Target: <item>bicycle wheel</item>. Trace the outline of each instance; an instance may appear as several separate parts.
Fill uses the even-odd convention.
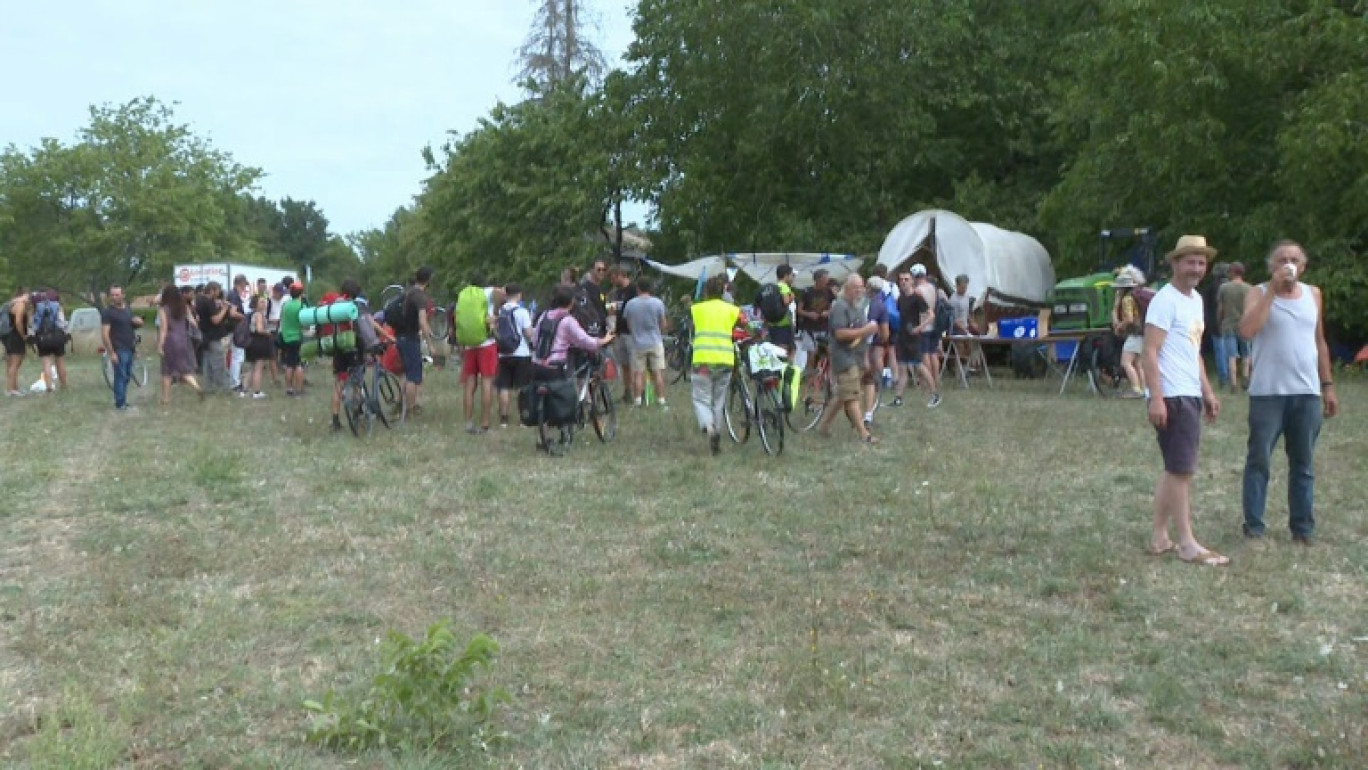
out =
[[[350,430],[354,436],[360,437],[360,414],[362,407],[359,397],[359,390],[354,382],[349,380],[343,384],[341,400],[341,409],[345,416]]]
[[[826,405],[834,393],[828,366],[824,360],[810,373],[805,373],[803,382],[800,387],[801,400],[788,415],[791,428],[801,432],[806,432],[815,428],[822,417]]]
[[[592,425],[595,432],[600,441],[605,443],[613,441],[617,434],[617,418],[614,402],[610,388],[596,378],[591,384],[590,415]]]
[[[380,295],[380,302],[377,309],[382,310],[387,306],[395,299],[404,294],[406,288],[401,285],[389,285],[384,288]]]
[[[680,383],[689,373],[691,358],[691,347],[686,338],[681,336],[676,338],[667,353],[667,366],[674,371],[671,383]]]
[[[724,420],[728,434],[732,441],[739,444],[747,441],[750,435],[751,427],[752,399],[741,372],[734,372],[729,386],[724,408]]]
[[[147,381],[148,372],[146,363],[140,358],[135,358],[131,371],[131,379],[139,388],[144,387]]]
[[[442,307],[435,307],[429,314],[429,327],[433,336],[439,339],[446,339],[450,330],[450,320],[446,309]]]
[[[776,383],[768,383],[759,399],[759,417],[757,424],[763,447],[768,454],[777,456],[782,453],[784,445],[784,420],[779,392]]]
[[[113,365],[107,352],[102,354],[101,369],[106,385],[112,390],[114,381],[113,376]]]
[[[366,409],[372,420],[378,420],[384,428],[389,429],[390,423],[384,412],[384,405],[379,394],[380,383],[382,379],[377,374],[373,374],[371,383],[366,392]]]

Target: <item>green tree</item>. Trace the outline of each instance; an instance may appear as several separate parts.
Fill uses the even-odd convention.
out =
[[[596,101],[577,80],[514,106],[498,105],[476,130],[446,145],[441,161],[431,158],[436,172],[426,182],[417,210],[421,248],[452,289],[472,280],[552,281],[566,265],[582,265],[601,252],[595,235],[600,229],[607,201],[614,192],[603,143],[593,140],[596,128],[592,114]]]
[[[230,213],[259,177],[259,170],[242,166],[174,120],[172,108],[146,96],[123,105],[91,107],[90,124],[79,131],[77,142],[68,146],[50,138],[26,152],[11,145],[0,154],[0,253],[6,256],[15,281],[55,286],[98,303],[100,293],[111,283],[147,288],[170,275],[174,262],[201,260],[242,249],[246,242],[241,231],[229,227]]]

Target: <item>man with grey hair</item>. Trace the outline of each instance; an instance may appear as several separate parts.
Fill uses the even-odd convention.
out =
[[[840,296],[831,307],[829,323],[831,372],[837,383],[830,400],[826,404],[818,429],[820,435],[827,436],[840,406],[863,443],[874,444],[879,440],[871,435],[861,418],[860,410],[869,336],[879,332],[879,326],[868,319],[861,306],[865,290],[863,279],[856,273],[852,273],[843,285]]]
[[[1270,281],[1249,289],[1238,332],[1252,343],[1253,372],[1249,383],[1249,435],[1242,490],[1243,532],[1248,538],[1262,538],[1272,450],[1282,435],[1288,460],[1288,493],[1289,525],[1293,542],[1310,546],[1315,531],[1313,451],[1324,419],[1336,416],[1339,405],[1333,382],[1330,356],[1324,333],[1323,297],[1318,287],[1298,281],[1308,261],[1303,247],[1292,241],[1281,241],[1272,248],[1268,260]]]

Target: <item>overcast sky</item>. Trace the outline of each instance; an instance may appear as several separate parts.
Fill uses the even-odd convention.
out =
[[[534,16],[532,0],[0,0],[0,144],[30,148],[47,135],[69,143],[88,121],[88,106],[103,103],[120,104],[143,94],[176,103],[176,118],[241,163],[265,170],[261,190],[268,198],[315,199],[338,234],[383,225],[394,209],[410,201],[426,173],[419,152],[424,145],[440,146],[447,130],[470,131],[497,101],[519,101],[514,59]],[[632,38],[627,0],[588,0],[586,6],[598,22],[588,32],[614,67]]]

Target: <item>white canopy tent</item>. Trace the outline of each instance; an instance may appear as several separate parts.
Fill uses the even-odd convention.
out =
[[[795,287],[804,288],[813,284],[813,273],[819,269],[826,269],[834,280],[841,281],[848,275],[858,271],[864,260],[852,255],[821,253],[801,253],[775,252],[771,253],[733,253],[704,257],[679,265],[670,265],[643,258],[644,263],[665,274],[697,281],[704,280],[725,270],[729,264],[739,269],[757,282],[762,284],[774,281],[776,268],[783,263],[794,267]]]
[[[963,274],[969,277],[969,294],[980,307],[987,301],[1003,304],[988,294],[989,289],[1002,296],[1044,304],[1055,283],[1055,275],[1048,253],[1036,239],[1026,234],[1002,229],[990,224],[967,221],[953,212],[942,210],[924,210],[904,219],[891,230],[880,249],[878,263],[886,266],[891,273],[916,261],[924,261],[930,275],[938,276],[947,290],[953,290],[954,277]]]

